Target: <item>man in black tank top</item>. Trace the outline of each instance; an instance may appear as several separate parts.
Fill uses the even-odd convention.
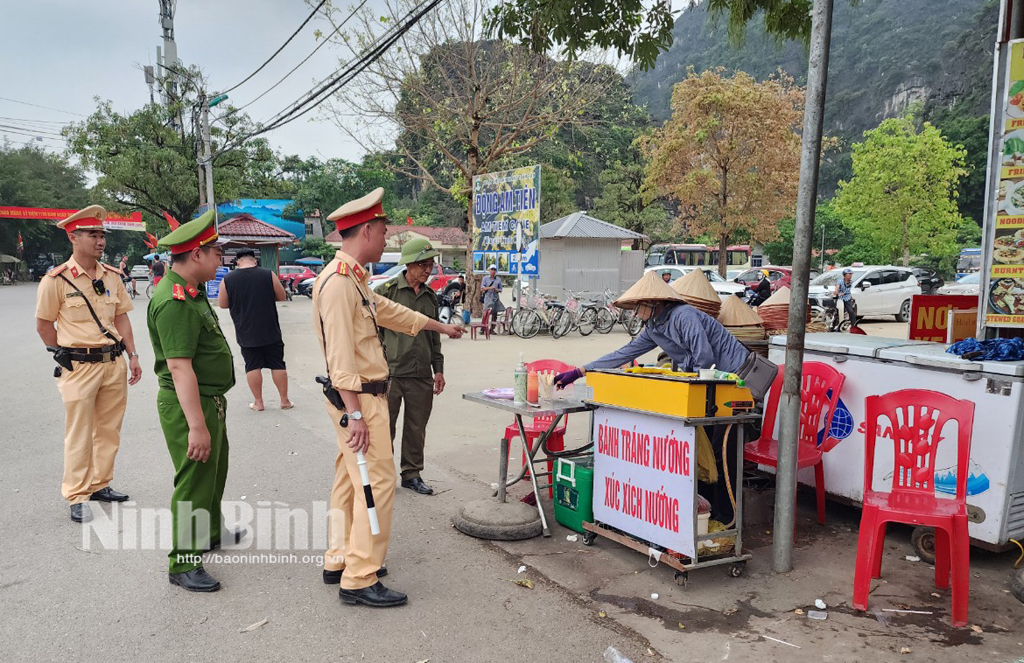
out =
[[[219,307],[229,309],[236,331],[236,338],[245,362],[246,378],[255,400],[248,407],[259,412],[264,410],[262,390],[263,383],[262,370],[269,369],[280,396],[281,409],[289,409],[294,406],[288,398],[286,365],[284,359],[284,348],[276,306],[276,302],[286,300],[286,294],[276,274],[272,271],[258,266],[254,250],[242,249],[236,256],[236,269],[226,276],[219,292]]]

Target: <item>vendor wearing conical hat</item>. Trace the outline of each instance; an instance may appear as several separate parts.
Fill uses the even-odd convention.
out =
[[[721,323],[693,306],[686,304],[682,296],[652,271],[647,273],[613,304],[618,307],[632,311],[646,323],[638,335],[624,346],[584,366],[558,375],[555,379],[559,389],[583,376],[590,369],[620,367],[660,346],[682,371],[689,372],[714,367],[724,372],[737,374],[746,381],[754,398],[761,401],[777,374],[777,367],[742,345]],[[724,445],[729,458],[736,458],[735,437],[728,446],[722,444],[727,427],[713,426],[708,429],[718,469],[718,481],[714,484],[700,484],[698,490],[712,502],[712,518],[727,523],[733,518],[733,508],[729,495],[722,449]],[[734,485],[740,479],[734,463],[729,468]]]
[[[556,382],[561,388],[582,377],[588,369],[620,367],[659,347],[673,360],[681,371],[690,372],[714,366],[719,370],[745,377],[760,363],[757,355],[746,348],[718,321],[694,307],[686,304],[682,296],[660,278],[654,270],[646,274],[613,303],[617,308],[631,310],[646,323],[637,336],[624,346],[579,368],[556,376]],[[763,398],[759,380],[756,385],[747,384],[756,398]],[[774,370],[763,389],[765,394],[774,377]]]

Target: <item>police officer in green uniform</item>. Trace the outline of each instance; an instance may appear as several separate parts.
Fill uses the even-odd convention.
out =
[[[206,294],[204,284],[215,277],[223,255],[211,210],[193,221],[183,224],[162,239],[158,245],[171,250],[170,270],[157,286],[148,307],[147,320],[155,357],[155,370],[160,386],[157,402],[160,422],[175,469],[172,503],[173,547],[169,555],[169,581],[190,591],[209,592],[219,590],[220,584],[203,569],[201,555],[219,546],[221,537],[221,504],[228,468],[228,442],[225,425],[226,393],[235,383],[232,355]],[[245,533],[241,531],[228,534],[236,543]]]
[[[401,485],[418,493],[428,495],[433,494],[433,489],[423,481],[420,475],[424,468],[425,435],[434,397],[442,392],[445,386],[444,363],[439,332],[423,331],[414,337],[384,329],[384,339],[391,378],[388,394],[391,438],[395,440],[397,422],[404,402],[404,409],[401,463]],[[413,239],[403,245],[399,264],[407,266],[404,271],[380,287],[378,291],[381,295],[432,319],[438,319],[438,299],[436,293],[426,284],[433,270],[435,259],[439,254],[426,239]]]

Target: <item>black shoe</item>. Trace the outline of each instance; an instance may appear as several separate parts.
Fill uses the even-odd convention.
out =
[[[247,530],[243,528],[239,529],[231,530],[228,537],[232,541],[232,545],[239,543],[247,534]],[[209,552],[221,548],[221,540],[214,541],[209,547],[204,550],[204,552]]]
[[[181,587],[189,591],[196,592],[213,592],[221,589],[221,584],[207,573],[201,566],[197,568],[186,572],[178,573],[169,573],[168,578],[170,583]]]
[[[78,503],[70,505],[71,520],[79,523],[88,522],[93,519],[93,515],[91,511],[91,507],[86,503]]]
[[[129,500],[129,495],[117,492],[108,487],[106,487],[92,494],[90,498],[92,501],[111,502],[123,502]]]
[[[324,584],[339,584],[344,570],[331,571],[329,570],[323,570],[323,580]],[[388,576],[388,568],[382,566],[376,573],[377,579]]]
[[[432,495],[434,492],[432,488],[428,485],[419,477],[414,477],[410,479],[404,479],[400,482],[402,487],[407,488],[424,495]]]
[[[393,607],[407,603],[407,595],[387,588],[380,581],[369,587],[357,590],[339,589],[339,597],[345,604],[362,604],[372,607]]]

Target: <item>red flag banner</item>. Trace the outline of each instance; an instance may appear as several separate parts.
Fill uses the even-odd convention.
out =
[[[164,211],[164,215],[171,229],[171,230],[175,230],[180,226],[180,222],[173,217],[168,212]]]
[[[11,206],[0,206],[0,220],[7,219],[33,219],[59,221],[65,219],[80,210],[74,209],[61,209],[35,208]],[[145,230],[141,212],[137,211],[129,214],[122,214],[108,211],[104,223],[106,228],[113,229],[141,231]]]
[[[23,253],[24,249],[24,244],[22,236],[21,236],[20,232],[18,233],[16,250],[18,254]]]

